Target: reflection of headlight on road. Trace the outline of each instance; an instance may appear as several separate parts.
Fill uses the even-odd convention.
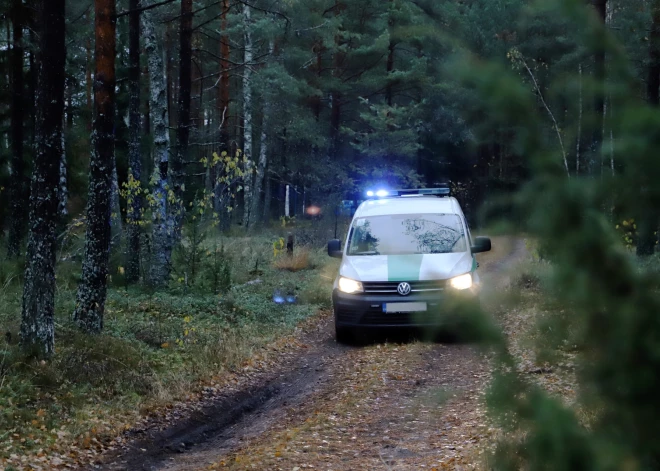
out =
[[[345,293],[350,294],[356,293],[363,292],[363,288],[362,283],[345,277],[340,277],[338,282],[338,286],[339,290]]]
[[[461,275],[453,278],[449,280],[451,287],[458,290],[465,290],[471,288],[473,283],[471,273],[466,273],[468,274]]]
[[[308,206],[305,211],[307,215],[314,216],[316,216],[320,214],[321,212],[321,208],[317,206]]]

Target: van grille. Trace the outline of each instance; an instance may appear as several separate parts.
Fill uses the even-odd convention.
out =
[[[398,295],[397,288],[401,282],[397,281],[398,282],[363,282],[364,294],[393,294]],[[431,281],[414,281],[408,282],[411,286],[411,293],[436,292],[444,290],[447,281],[437,281],[433,280]]]

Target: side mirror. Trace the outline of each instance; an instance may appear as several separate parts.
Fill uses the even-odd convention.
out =
[[[343,254],[341,248],[341,243],[339,240],[335,239],[328,242],[328,255],[331,257],[338,258],[342,258]]]
[[[491,250],[491,241],[489,237],[476,237],[474,240],[474,244],[471,248],[471,253],[479,253],[486,252]]]

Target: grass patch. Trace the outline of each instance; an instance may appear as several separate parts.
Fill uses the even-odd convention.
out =
[[[273,264],[276,269],[280,270],[284,270],[292,272],[296,272],[314,267],[310,264],[310,250],[306,247],[300,247],[295,250],[293,254],[289,255],[287,253],[276,258]]]

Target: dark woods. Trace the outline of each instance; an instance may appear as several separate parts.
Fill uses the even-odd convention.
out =
[[[127,285],[144,284],[160,290],[171,281],[172,259],[182,240],[184,226],[197,217],[222,232],[234,230],[254,231],[288,216],[304,218],[303,208],[313,205],[323,208],[315,217],[332,218],[340,199],[357,199],[370,186],[430,186],[439,181],[450,183],[474,222],[479,211],[520,223],[524,218],[509,205],[496,202],[527,184],[536,166],[520,142],[520,126],[514,118],[516,103],[499,101],[509,83],[492,78],[486,99],[473,83],[480,64],[492,63],[517,74],[525,100],[533,100],[539,113],[537,144],[547,150],[547,158],[566,179],[611,177],[631,170],[618,156],[623,95],[633,93],[657,108],[660,64],[657,2],[641,1],[550,2],[541,8],[524,0],[453,2],[393,0],[387,2],[326,0],[273,2],[95,0],[93,7],[74,1],[3,1],[7,47],[0,51],[7,108],[0,117],[6,125],[2,150],[0,222],[4,230],[8,259],[26,255],[22,340],[48,354],[53,352],[54,266],[59,237],[77,227],[85,228],[85,247],[79,258],[82,270],[73,319],[86,332],[102,331],[110,258],[119,253]],[[633,244],[640,255],[654,253],[658,215],[653,211],[625,209],[623,194],[608,202],[611,224],[624,217],[637,218]],[[494,105],[485,120],[483,105]]]

